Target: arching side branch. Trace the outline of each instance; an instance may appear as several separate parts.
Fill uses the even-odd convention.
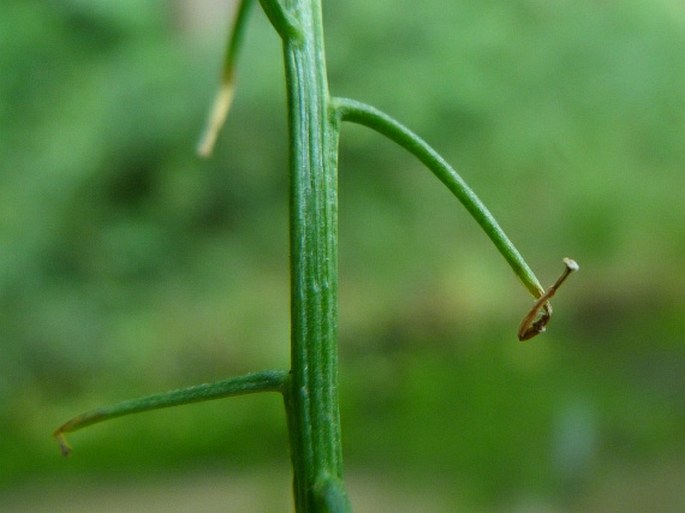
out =
[[[335,112],[342,120],[360,124],[375,130],[401,146],[414,155],[433,172],[459,200],[483,229],[532,295],[537,298],[543,295],[544,290],[538,279],[509,239],[490,212],[457,172],[425,141],[405,126],[386,114],[373,107],[354,100],[336,97],[333,101]]]
[[[485,232],[522,282],[537,301],[520,326],[518,334],[520,340],[527,340],[543,332],[551,317],[552,309],[549,300],[554,294],[557,288],[570,272],[578,268],[577,264],[568,258],[564,260],[569,270],[546,292],[533,272],[487,208],[463,179],[429,144],[405,126],[386,114],[373,107],[354,100],[343,98],[334,98],[332,102],[333,108],[333,116],[339,121],[348,121],[360,124],[375,130],[401,146],[414,155],[432,171],[460,201]]]

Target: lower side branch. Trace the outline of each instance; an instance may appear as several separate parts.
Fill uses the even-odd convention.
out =
[[[109,406],[92,410],[77,416],[60,426],[53,434],[58,441],[63,455],[68,456],[71,450],[65,438],[65,433],[73,432],[90,425],[125,415],[191,403],[260,392],[274,391],[282,393],[288,377],[288,372],[281,370],[269,370],[244,375],[212,383],[207,383],[147,396],[126,401]]]

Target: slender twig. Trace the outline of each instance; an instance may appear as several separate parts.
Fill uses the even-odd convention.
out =
[[[92,410],[77,416],[71,419],[59,427],[53,434],[59,442],[62,453],[67,456],[72,450],[65,439],[65,433],[73,432],[96,423],[131,414],[197,402],[260,392],[272,391],[283,392],[284,386],[287,380],[288,372],[279,370],[269,370],[232,378],[212,383],[202,384],[129,400],[105,407]]]
[[[433,172],[459,200],[483,229],[522,282],[535,298],[539,297],[545,292],[538,279],[490,212],[459,174],[425,141],[405,126],[386,114],[375,108],[357,101],[344,98],[334,98],[333,105],[342,120],[356,123],[372,128],[395,142],[413,154]]]
[[[203,157],[211,156],[218,135],[225,121],[233,101],[235,88],[235,67],[238,53],[242,43],[249,12],[255,0],[241,0],[230,33],[222,70],[220,86],[210,110],[206,126],[197,147],[198,154]]]

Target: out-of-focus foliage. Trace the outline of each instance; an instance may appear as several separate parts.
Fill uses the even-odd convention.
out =
[[[617,466],[675,466],[685,473],[685,299],[683,200],[685,196],[685,9],[675,0],[588,1],[492,0],[426,1],[324,2],[332,94],[355,97],[386,110],[433,143],[481,195],[545,283],[553,281],[567,255],[582,265],[558,298],[549,333],[524,345],[515,342],[516,325],[531,302],[506,266],[453,197],[411,157],[359,127],[343,127],[340,158],[341,388],[347,466],[373,469],[411,480],[442,480],[459,495],[490,501],[530,496],[576,499]],[[212,161],[200,162],[192,153],[217,81],[229,14],[210,2],[4,1],[0,20],[0,480],[60,472],[143,472],[210,464],[237,467],[287,461],[281,406],[273,397],[247,398],[187,407],[114,422],[74,436],[75,456],[66,466],[49,438],[50,430],[74,413],[105,402],[288,363],[287,145],[280,43],[259,11],[253,17],[240,61],[236,101]]]

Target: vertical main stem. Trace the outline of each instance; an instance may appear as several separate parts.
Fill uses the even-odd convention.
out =
[[[291,260],[291,377],[286,399],[293,465],[296,511],[300,513],[312,513],[327,509],[319,500],[323,489],[342,481],[342,464],[337,377],[337,152],[338,128],[331,115],[325,64],[320,0],[286,0],[286,6],[297,19],[302,29],[299,39],[286,38],[284,45],[290,133],[290,230]]]

